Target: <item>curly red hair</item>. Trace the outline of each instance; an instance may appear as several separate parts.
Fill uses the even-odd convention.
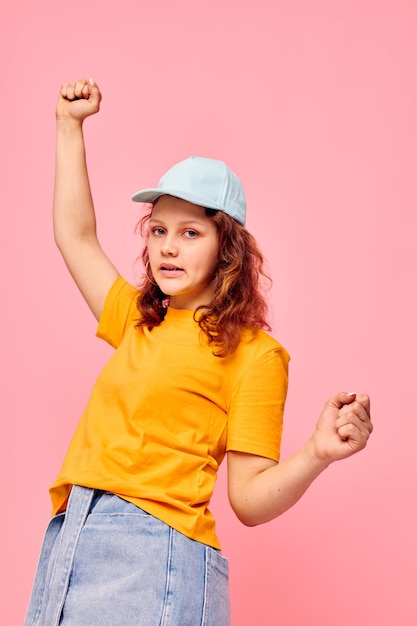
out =
[[[205,305],[197,308],[194,317],[214,348],[213,352],[216,356],[225,357],[233,353],[241,340],[242,330],[247,329],[255,333],[257,329],[271,330],[267,320],[268,309],[264,293],[265,282],[269,286],[271,281],[264,269],[264,258],[254,238],[245,227],[224,212],[206,208],[206,214],[215,222],[219,239],[219,254],[213,279],[214,293],[212,300]],[[142,283],[139,285],[140,293],[137,300],[137,307],[141,317],[136,325],[151,328],[160,324],[166,313],[163,301],[167,298],[156,283],[151,273],[147,244],[141,254],[146,270]],[[152,209],[138,222],[141,234],[147,238],[147,228]]]

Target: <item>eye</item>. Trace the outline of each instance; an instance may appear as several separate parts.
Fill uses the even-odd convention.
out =
[[[155,227],[151,229],[151,233],[155,236],[159,237],[164,235],[165,233],[165,229],[161,227]]]
[[[194,238],[198,237],[198,233],[194,230],[190,229],[187,229],[185,232],[185,236],[188,238]]]

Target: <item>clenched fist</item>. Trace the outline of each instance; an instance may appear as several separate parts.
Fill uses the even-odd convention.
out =
[[[364,448],[373,429],[370,414],[370,404],[369,397],[364,394],[347,394],[342,392],[330,399],[326,404],[317,423],[315,432],[311,440],[313,444],[315,455],[318,459],[330,463],[348,457]]]
[[[92,79],[80,79],[76,82],[65,83],[61,86],[57,104],[56,113],[57,120],[74,120],[81,123],[85,118],[98,112],[102,96],[98,87]]]

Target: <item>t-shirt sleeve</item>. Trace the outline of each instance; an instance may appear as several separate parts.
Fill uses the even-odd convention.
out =
[[[282,348],[277,348],[269,351],[251,365],[240,379],[233,393],[228,415],[228,433],[226,451],[233,450],[257,455],[279,461],[282,433],[284,408],[288,385],[288,370],[289,354]]]
[[[130,284],[123,278],[120,275],[113,284],[106,298],[104,306],[97,330],[96,336],[103,339],[116,349],[119,346],[127,329],[139,318],[139,313],[136,305],[136,301],[139,294],[138,290]]]

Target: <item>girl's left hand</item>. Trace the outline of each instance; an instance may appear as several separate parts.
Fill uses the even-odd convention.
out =
[[[326,404],[317,423],[315,432],[310,441],[313,446],[315,456],[322,461],[329,463],[346,458],[363,449],[366,445],[373,428],[370,416],[370,401],[368,396],[364,394],[349,394],[342,392],[330,399]]]

